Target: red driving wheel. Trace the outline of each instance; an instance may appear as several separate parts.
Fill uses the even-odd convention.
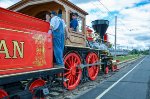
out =
[[[7,97],[8,97],[8,96],[7,92],[2,89],[0,89],[0,99]],[[10,99],[8,98],[7,98],[5,99]]]
[[[45,85],[46,84],[44,80],[40,79],[36,79],[34,80],[30,83],[29,87],[28,87],[31,93],[34,94],[34,89]],[[33,99],[36,99],[36,97],[33,97]],[[43,97],[39,99],[45,99]]]
[[[90,80],[95,80],[98,74],[99,70],[99,66],[95,65],[96,66],[91,66],[87,67],[88,73]],[[89,53],[86,58],[86,63],[88,64],[92,64],[98,62],[99,58],[98,58],[97,54],[92,52],[93,53]]]
[[[68,89],[71,90],[75,89],[78,85],[80,81],[82,75],[82,71],[81,68],[76,67],[81,64],[81,60],[79,56],[75,53],[70,53],[68,54],[67,54],[64,60],[65,70],[65,72],[64,77],[68,79],[68,81],[64,82],[64,86]]]

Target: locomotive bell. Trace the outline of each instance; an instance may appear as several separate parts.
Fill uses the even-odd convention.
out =
[[[109,21],[107,20],[95,20],[93,22],[92,20],[92,25],[93,29],[97,32],[95,33],[98,33],[103,41],[104,37],[104,36],[109,25]]]

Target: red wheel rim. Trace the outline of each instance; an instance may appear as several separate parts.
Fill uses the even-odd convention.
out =
[[[109,70],[108,65],[105,69],[105,74],[108,74]]]
[[[45,85],[46,84],[44,80],[40,79],[37,79],[35,80],[30,84],[29,89],[32,94],[34,93],[34,89]],[[36,97],[33,97],[33,99],[36,99]],[[43,99],[45,98],[41,98],[39,99]]]
[[[8,97],[8,96],[7,92],[2,89],[0,89],[0,99],[6,97]],[[10,98],[6,98],[8,99]]]
[[[87,67],[88,73],[90,80],[95,80],[97,76],[99,71],[99,68],[96,64],[95,66],[91,66]],[[89,53],[86,58],[86,63],[88,64],[92,64],[98,62],[99,58],[98,58],[97,54],[93,53]]]
[[[64,86],[68,89],[71,90],[75,89],[78,85],[80,81],[82,73],[82,72],[81,68],[77,68],[77,66],[81,64],[81,60],[79,56],[75,53],[70,53],[65,57],[64,61],[65,67],[65,72],[64,77],[68,79],[68,81],[64,82]]]

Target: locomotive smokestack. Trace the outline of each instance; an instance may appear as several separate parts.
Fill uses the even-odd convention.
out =
[[[107,20],[94,20],[96,21],[92,21],[92,26],[95,31],[100,35],[101,39],[104,39],[104,34],[105,34],[107,29],[109,25],[109,21]]]

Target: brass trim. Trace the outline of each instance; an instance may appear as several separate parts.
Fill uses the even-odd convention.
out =
[[[20,33],[29,34],[33,34],[31,32],[27,32],[19,30],[15,30],[8,28],[4,28],[0,27],[0,30],[4,30],[16,32]]]
[[[0,72],[11,71],[16,70],[20,70],[30,68],[34,68],[30,66],[31,67],[20,68],[16,68],[12,69],[14,68],[8,69],[0,69]]]

